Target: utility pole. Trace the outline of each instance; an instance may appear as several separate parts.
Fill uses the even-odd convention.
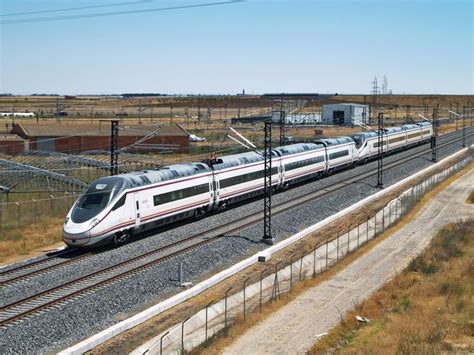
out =
[[[368,125],[367,120],[367,106],[364,106],[363,108],[362,117],[362,121],[364,125]]]
[[[113,176],[118,174],[118,125],[119,121],[117,120],[112,120],[111,123],[111,135],[110,144],[111,160],[110,175]]]
[[[142,115],[142,101],[143,100],[139,99],[139,122],[137,123],[141,124],[143,122],[141,121]]]
[[[462,138],[463,136],[462,142],[462,146],[465,147],[466,147],[466,115],[467,111],[465,108],[462,117],[461,115],[462,119]]]
[[[383,113],[379,112],[378,117],[378,140],[377,138],[378,146],[378,153],[377,157],[378,161],[378,166],[377,177],[378,179],[376,187],[382,189],[384,188],[383,183]]]
[[[279,141],[280,146],[282,146],[284,145],[285,135],[284,128],[285,120],[284,122],[285,116],[284,118],[285,113],[283,110],[283,95],[280,100],[280,118],[279,123],[280,127],[280,143]]]
[[[437,122],[438,110],[439,109],[435,108],[433,109],[432,118],[433,134],[431,138],[432,157],[432,161],[435,162],[437,161],[437,148],[436,144],[437,136]]]
[[[274,239],[271,232],[271,208],[272,186],[272,120],[264,122],[265,139],[264,140],[264,234],[262,240],[264,242],[267,244],[274,245]]]
[[[56,99],[56,118],[58,125],[60,122],[60,110],[59,95]]]

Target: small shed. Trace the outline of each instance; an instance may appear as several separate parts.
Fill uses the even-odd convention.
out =
[[[3,134],[3,132],[0,136],[0,153],[12,155],[23,153],[26,146],[27,141],[23,139],[17,135],[13,134]]]
[[[334,125],[353,125],[359,123],[368,124],[369,120],[369,105],[360,104],[352,103],[342,103],[338,104],[329,104],[323,106],[323,118],[322,120],[323,124]]]
[[[18,123],[13,126],[11,133],[15,134],[28,141],[28,149],[35,150],[70,153],[77,153],[94,150],[110,150],[110,136],[111,132],[110,123],[106,122],[101,122],[101,124],[74,124],[42,123],[38,124],[32,123]],[[166,150],[171,151],[188,152],[189,142],[189,134],[177,124],[158,126],[159,125],[148,126],[142,125],[124,126],[120,127],[118,137],[118,145],[119,149],[125,147],[132,147],[132,151],[142,152]],[[146,141],[143,137],[147,137]]]

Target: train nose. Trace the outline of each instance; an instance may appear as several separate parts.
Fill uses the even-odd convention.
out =
[[[90,240],[91,236],[90,230],[84,231],[84,229],[77,226],[64,226],[63,233],[63,240],[67,245],[72,246],[82,246],[88,244]]]

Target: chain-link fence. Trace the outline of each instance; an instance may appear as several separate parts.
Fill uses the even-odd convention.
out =
[[[347,254],[353,251],[378,236],[412,210],[419,200],[423,196],[437,185],[462,169],[472,162],[472,153],[464,159],[445,169],[426,178],[422,181],[411,187],[389,202],[381,209],[374,214],[366,216],[365,221],[349,228],[345,232],[329,236],[324,240],[315,244],[311,251],[304,250],[298,251],[285,260],[280,260],[260,273],[244,280],[237,290],[231,287],[219,298],[211,302],[202,310],[161,334],[153,343],[149,344],[145,354],[181,354],[209,341],[213,337],[218,334],[226,333],[229,327],[236,322],[245,322],[249,315],[256,312],[261,312],[263,307],[276,300],[284,293],[291,293],[298,282],[315,276],[331,267]]]
[[[48,218],[61,217],[65,217],[70,208],[80,195],[79,193],[71,193],[65,192],[60,195],[50,195],[49,198],[34,199],[26,201],[6,202],[5,199],[5,194],[0,194],[0,205],[0,232],[9,229],[30,225],[39,222],[43,219]]]

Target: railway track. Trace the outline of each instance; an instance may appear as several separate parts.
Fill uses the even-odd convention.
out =
[[[232,221],[188,237],[168,245],[157,248],[146,253],[129,259],[114,265],[89,274],[37,294],[7,305],[0,308],[0,327],[10,326],[23,319],[56,306],[70,302],[76,298],[86,295],[104,286],[116,283],[144,270],[151,268],[171,259],[184,254],[237,232],[255,225],[261,222],[263,213],[251,213],[236,221]],[[338,183],[306,195],[293,198],[277,205],[273,205],[273,216],[278,215],[300,206],[316,199],[377,174],[376,169],[358,175],[343,182]],[[429,153],[432,149],[424,149],[419,152],[390,163],[385,164],[384,169],[393,168]],[[462,137],[458,137],[452,140],[438,145],[439,148],[452,144],[462,139]],[[49,266],[47,270],[52,270],[53,266]],[[57,267],[65,264],[61,263]]]
[[[28,280],[39,275],[54,271],[68,265],[70,265],[91,257],[101,250],[89,251],[84,251],[76,249],[66,249],[61,252],[57,253],[53,256],[43,259],[5,271],[0,272],[0,288],[2,288],[12,284]]]
[[[85,252],[75,249],[63,249],[50,255],[46,258],[34,261],[27,264],[23,265],[3,271],[0,271],[0,287],[9,283],[26,278],[30,275],[34,275],[64,265],[69,264],[75,260],[84,256]]]

